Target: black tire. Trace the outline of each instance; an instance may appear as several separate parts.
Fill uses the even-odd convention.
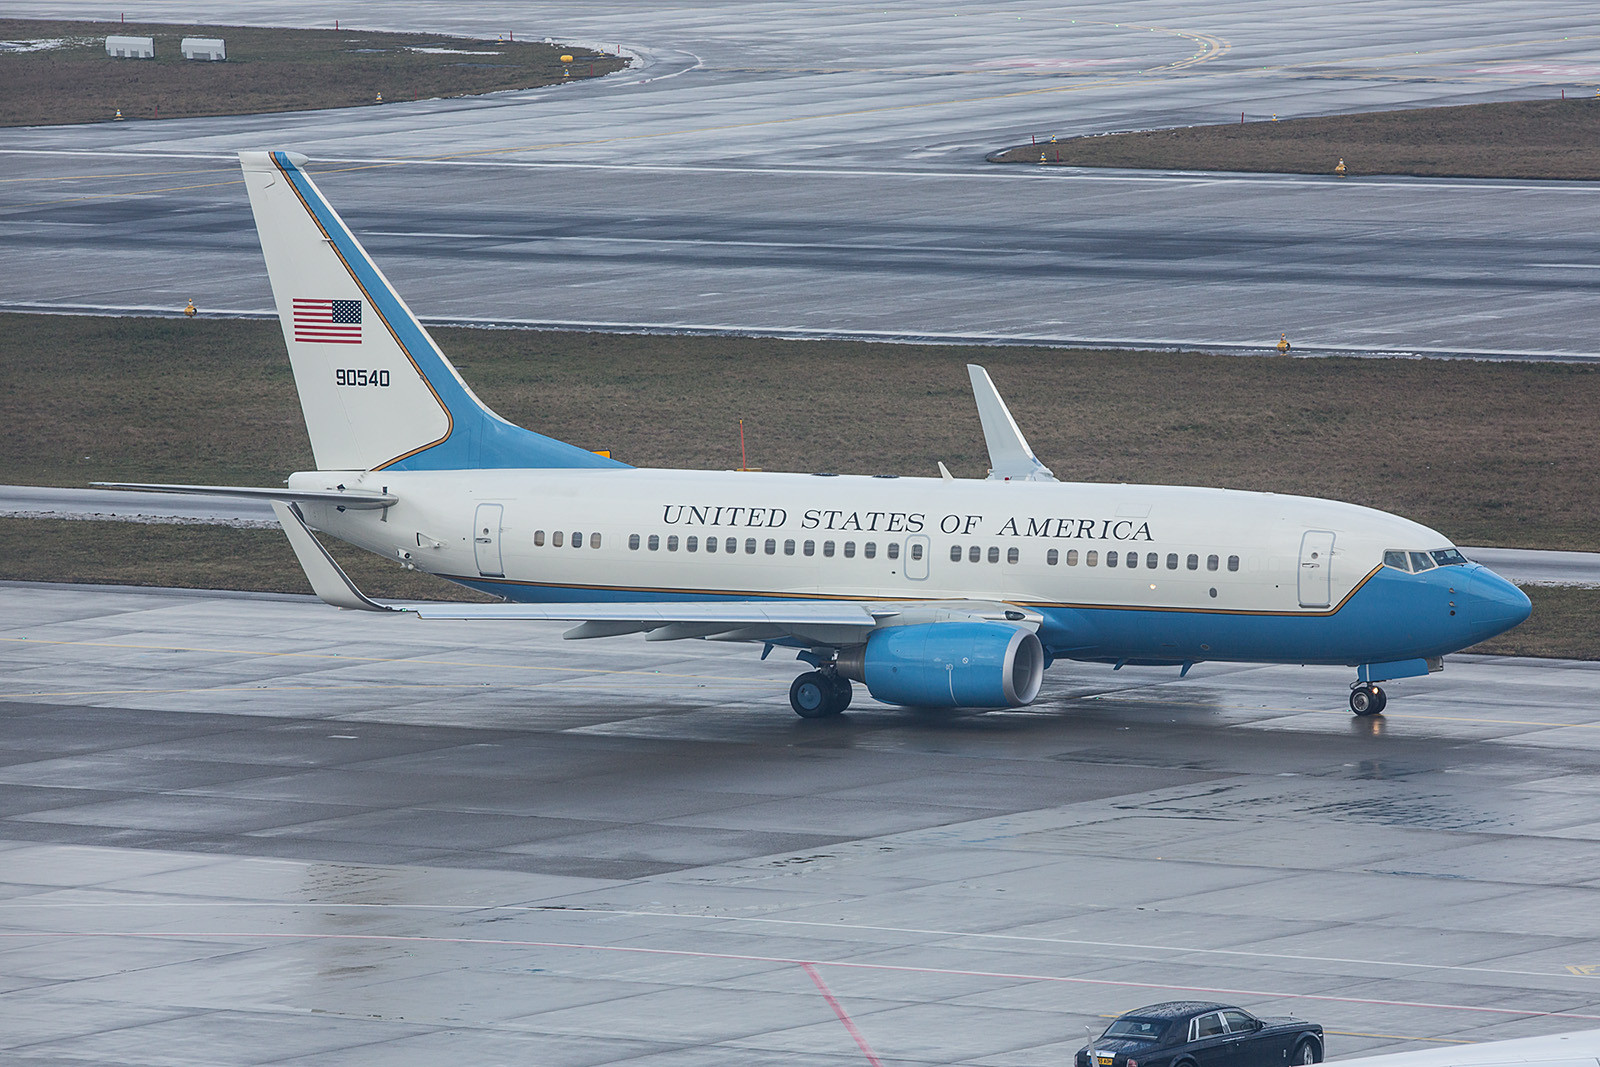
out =
[[[840,714],[850,706],[853,695],[853,687],[850,680],[835,673],[832,677],[834,688],[834,714]]]
[[[1382,691],[1378,686],[1364,685],[1351,691],[1349,703],[1352,713],[1359,717],[1368,717],[1378,714],[1386,702]]]
[[[1302,1039],[1295,1047],[1290,1062],[1297,1067],[1306,1067],[1321,1062],[1320,1048],[1312,1039]]]
[[[812,719],[824,718],[837,713],[835,707],[837,702],[832,683],[828,676],[818,670],[799,675],[792,684],[789,695],[793,710],[803,718]]]
[[[1376,710],[1372,714],[1382,714],[1386,708],[1387,702],[1387,695],[1380,687],[1376,691]]]

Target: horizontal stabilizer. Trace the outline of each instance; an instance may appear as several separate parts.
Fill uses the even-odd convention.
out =
[[[340,608],[387,612],[401,610],[376,603],[361,592],[312,533],[296,505],[273,499],[272,505],[313,590],[325,602]]]
[[[302,501],[332,504],[355,510],[367,509],[374,510],[394,506],[398,499],[395,495],[364,490],[299,490],[286,487],[244,487],[167,484],[92,482],[95,487],[123,490],[217,496],[291,502]]]

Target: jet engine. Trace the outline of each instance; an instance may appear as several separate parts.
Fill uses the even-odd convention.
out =
[[[840,674],[864,683],[875,699],[892,704],[927,707],[1022,707],[1032,702],[1040,690],[1045,662],[1043,647],[1033,631],[1001,623],[952,621],[887,627],[873,632],[864,645],[842,651],[837,662]]]

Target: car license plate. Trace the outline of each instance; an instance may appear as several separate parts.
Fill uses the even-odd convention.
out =
[[[1110,1055],[1097,1054],[1097,1060],[1099,1067],[1113,1067],[1114,1060],[1114,1056]]]

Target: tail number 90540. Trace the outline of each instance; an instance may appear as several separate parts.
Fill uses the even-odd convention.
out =
[[[390,383],[390,372],[386,370],[372,369],[341,369],[335,371],[336,384],[340,386],[372,387],[388,387]]]

